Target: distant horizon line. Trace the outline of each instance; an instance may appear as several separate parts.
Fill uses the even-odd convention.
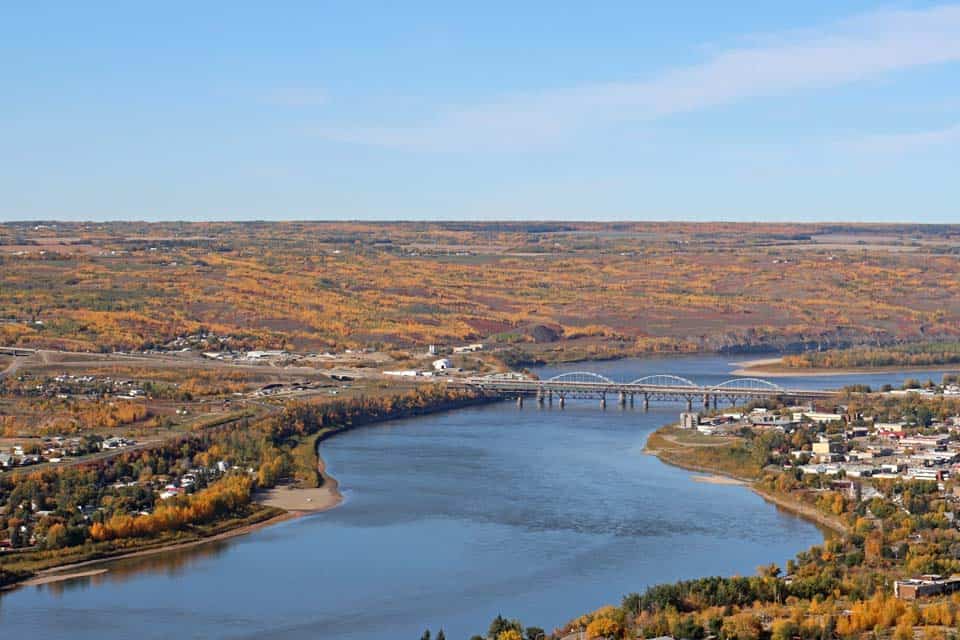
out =
[[[131,223],[154,224],[203,224],[232,223],[236,224],[299,223],[331,224],[346,223],[389,224],[601,224],[643,224],[648,223],[671,224],[699,224],[787,225],[889,226],[960,227],[960,223],[908,221],[783,220],[772,221],[732,219],[709,219],[697,220],[678,218],[616,218],[595,220],[566,218],[477,218],[473,219],[453,218],[279,218],[245,218],[173,219],[125,218],[103,219],[24,218],[20,219],[0,220],[0,225],[14,225],[31,224],[36,225],[59,224],[108,224]]]

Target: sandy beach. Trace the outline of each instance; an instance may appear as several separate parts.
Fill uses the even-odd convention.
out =
[[[11,585],[6,589],[47,584],[83,577],[99,575],[109,572],[109,568],[100,568],[81,571],[74,571],[83,567],[110,562],[116,560],[157,554],[191,547],[240,536],[277,523],[311,513],[324,511],[334,508],[342,502],[344,496],[339,492],[337,480],[326,473],[324,460],[318,455],[318,471],[323,479],[322,487],[308,488],[277,487],[273,489],[256,493],[253,497],[257,503],[282,509],[286,512],[269,519],[201,539],[178,543],[60,566],[40,571],[33,577],[22,582]]]
[[[713,474],[708,475],[694,475],[690,478],[695,482],[710,484],[725,485],[737,485],[742,486],[748,484],[745,482],[731,477]]]
[[[755,483],[747,479],[740,479],[704,468],[700,468],[663,458],[655,451],[649,450],[644,452],[659,457],[665,464],[702,473],[691,476],[691,481],[712,484],[745,486],[765,500],[774,504],[783,509],[830,530],[842,534],[846,532],[846,528],[841,519],[820,513],[816,508],[802,503],[794,499],[769,493],[761,488]]]
[[[36,576],[15,586],[34,586],[54,583],[77,578],[99,575],[107,573],[109,569],[97,569],[93,570],[74,572],[56,573]]]
[[[785,510],[795,514],[828,529],[842,534],[846,532],[846,527],[840,518],[823,514],[814,507],[802,503],[792,498],[770,493],[763,489],[754,481],[747,478],[739,478],[706,468],[669,459],[662,456],[660,451],[645,449],[645,453],[657,457],[666,464],[698,473],[690,476],[692,481],[701,483],[743,486],[748,488],[759,496]]]
[[[258,492],[254,496],[254,500],[261,504],[282,509],[289,512],[306,513],[322,512],[334,508],[342,502],[343,497],[338,488],[338,483],[336,479],[326,473],[324,460],[318,454],[318,471],[323,481],[321,486],[316,488],[298,488],[291,486],[281,486]]]

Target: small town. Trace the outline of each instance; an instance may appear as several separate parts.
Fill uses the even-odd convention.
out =
[[[0,23],[0,343],[0,639],[128,640],[960,640],[960,0],[578,2],[54,2],[4,2]]]
[[[960,415],[937,420],[930,415],[911,416],[890,422],[859,413],[850,416],[846,405],[836,405],[831,412],[817,411],[810,405],[770,409],[758,406],[748,411],[726,411],[706,415],[690,412],[681,413],[679,426],[706,435],[734,435],[745,429],[757,431],[774,430],[787,434],[796,433],[802,427],[815,426],[816,439],[800,448],[779,452],[783,469],[799,469],[803,474],[827,476],[833,478],[915,479],[942,482],[960,475]],[[915,393],[923,398],[937,395],[933,390],[913,391],[887,391],[892,397]],[[960,396],[960,386],[950,382],[939,390],[942,396]]]

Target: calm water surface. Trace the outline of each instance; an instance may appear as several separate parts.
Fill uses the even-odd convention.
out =
[[[570,402],[565,409],[538,409],[532,401],[522,410],[505,403],[360,429],[324,443],[322,454],[347,495],[345,503],[335,510],[271,527],[241,538],[188,550],[105,564],[106,575],[20,589],[0,597],[0,629],[3,638],[342,638],[347,639],[418,638],[424,627],[444,628],[451,640],[482,632],[498,612],[547,628],[653,583],[713,574],[751,574],[760,563],[781,562],[823,538],[814,526],[775,508],[744,488],[693,482],[690,473],[663,464],[640,451],[649,432],[676,417],[680,405],[656,404],[649,410],[599,410],[596,401]],[[671,373],[709,384],[729,378],[730,364],[724,357],[615,361],[544,370],[543,375],[584,367],[624,381],[653,373]],[[896,383],[908,375],[778,379],[779,384],[825,388],[856,382]]]

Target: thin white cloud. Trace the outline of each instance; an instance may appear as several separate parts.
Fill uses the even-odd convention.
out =
[[[763,36],[761,44],[719,52],[699,65],[669,70],[645,81],[599,84],[513,95],[483,104],[438,112],[424,121],[401,126],[321,127],[314,132],[322,137],[337,141],[414,150],[533,150],[616,121],[657,119],[673,114],[696,111],[755,97],[783,95],[850,84],[878,75],[929,65],[960,61],[960,5],[947,5],[924,10],[875,12],[839,22],[815,31],[801,31]]]
[[[934,147],[941,147],[945,145],[960,145],[960,123],[946,128],[905,133],[885,134],[880,134],[868,136],[856,142],[853,146],[858,151],[874,153],[899,154],[912,152]]]
[[[265,93],[262,97],[262,101],[268,104],[291,107],[299,107],[318,106],[328,103],[328,94],[324,91],[316,88],[308,87],[284,87],[271,90]]]

